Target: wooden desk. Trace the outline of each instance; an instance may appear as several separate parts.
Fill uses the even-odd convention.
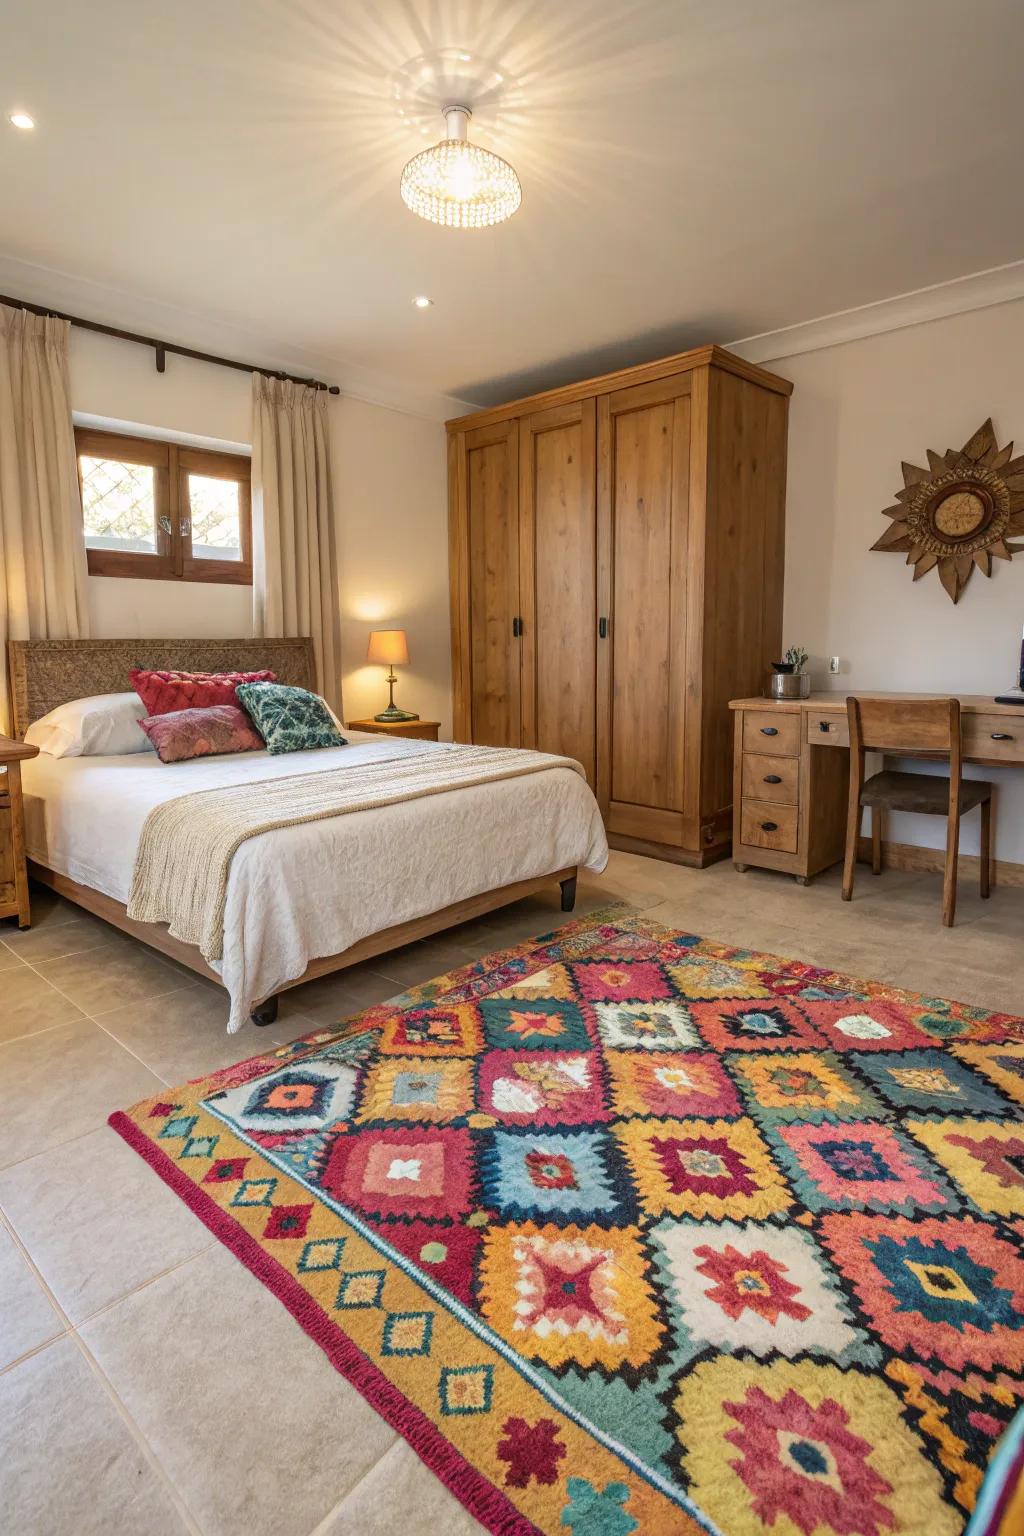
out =
[[[849,775],[849,741],[845,692],[815,693],[802,700],[736,699],[729,704],[735,715],[733,859],[738,870],[753,865],[792,873],[800,883],[843,858]],[[960,695],[964,761],[984,766],[1024,766],[1024,708],[996,704],[990,696]],[[859,696],[909,700],[951,696],[862,690]],[[841,751],[814,750],[825,747],[845,749]]]
[[[0,917],[17,916],[20,928],[30,927],[30,906],[26,867],[21,772],[21,762],[36,757],[40,749],[0,735],[0,766],[6,770],[0,777]]]

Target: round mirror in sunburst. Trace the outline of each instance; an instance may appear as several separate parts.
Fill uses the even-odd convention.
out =
[[[893,523],[871,548],[889,552],[905,552],[915,580],[936,567],[943,586],[955,604],[976,566],[990,576],[993,557],[1009,560],[1024,547],[1010,543],[1008,538],[1024,533],[1024,457],[1012,459],[1013,443],[999,449],[990,419],[958,450],[949,450],[942,455],[928,449],[928,469],[903,463],[904,488],[897,493],[897,503],[883,512]]]

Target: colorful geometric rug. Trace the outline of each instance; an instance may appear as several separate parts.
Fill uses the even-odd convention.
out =
[[[957,1536],[974,1504],[993,1446],[1024,1397],[1024,1021],[684,935],[621,911],[585,920],[426,984],[349,1022],[112,1116],[111,1124],[288,1308],[331,1359],[485,1526],[506,1536],[689,1536],[703,1530],[730,1536]]]

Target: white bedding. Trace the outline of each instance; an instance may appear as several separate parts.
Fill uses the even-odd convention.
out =
[[[312,959],[341,952],[364,937],[487,890],[575,865],[600,871],[608,861],[607,841],[597,805],[584,779],[569,768],[556,769],[272,831],[244,842],[232,861],[225,918],[224,957],[217,966],[231,999],[228,1031],[238,1030],[255,1003],[303,974]],[[349,747],[275,756],[256,752],[163,765],[155,754],[55,759],[44,754],[23,764],[28,857],[126,904],[141,830],[148,812],[160,802],[197,790],[318,770],[395,755],[395,750],[445,752],[450,746],[349,732]]]

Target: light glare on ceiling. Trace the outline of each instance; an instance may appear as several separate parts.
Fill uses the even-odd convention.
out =
[[[29,114],[21,110],[13,110],[8,115],[10,123],[16,128],[23,131],[28,131],[34,129],[36,125],[33,117]]]
[[[419,295],[414,298],[413,302],[415,307],[419,309],[425,309],[433,306],[433,300],[427,296],[423,295]]]

